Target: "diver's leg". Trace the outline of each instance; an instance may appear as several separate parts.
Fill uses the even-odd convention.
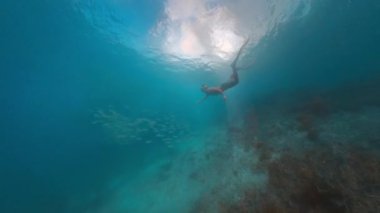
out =
[[[239,83],[239,78],[238,73],[234,68],[234,70],[230,77],[228,81],[222,84],[221,84],[220,88],[224,91],[226,91],[226,90],[235,86]]]
[[[232,84],[235,85],[239,83],[239,78],[238,74],[237,69],[234,69],[234,70],[230,78],[230,81],[234,83]]]
[[[224,83],[220,86],[223,91],[224,91],[232,87],[233,87],[239,83],[238,69],[236,66],[236,64],[242,52],[242,51],[247,44],[249,40],[248,38],[240,48],[232,64],[231,65],[232,69],[232,73],[228,81]]]
[[[232,68],[234,73],[236,73],[238,69],[236,66],[236,64],[242,52],[242,51],[247,44],[248,44],[249,40],[250,39],[246,39],[246,40],[240,48],[232,64],[231,65]]]

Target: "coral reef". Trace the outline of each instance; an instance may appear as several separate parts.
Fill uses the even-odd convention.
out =
[[[218,191],[215,195],[205,194],[194,206],[194,212],[222,212],[229,213],[268,212],[272,213],[315,212],[335,212],[380,212],[380,108],[372,107],[365,107],[357,111],[341,111],[329,112],[319,103],[315,109],[309,107],[298,112],[283,113],[272,109],[260,114],[259,109],[254,112],[260,115],[251,115],[243,131],[232,131],[233,138],[231,140],[235,146],[242,146],[244,150],[252,152],[252,159],[245,166],[254,173],[264,173],[268,176],[264,185],[254,184],[249,184],[242,188],[238,196],[234,195],[219,194],[227,191]],[[254,132],[248,131],[254,128]]]
[[[364,151],[357,151],[357,148],[353,147],[343,156],[337,156],[333,154],[331,149],[307,152],[300,155],[294,155],[294,153],[288,153],[269,163],[268,168],[268,178],[267,189],[265,192],[254,189],[244,192],[240,201],[236,204],[230,206],[226,212],[380,212],[380,159],[378,155]]]

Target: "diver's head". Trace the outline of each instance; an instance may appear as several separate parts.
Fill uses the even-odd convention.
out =
[[[203,84],[201,87],[201,91],[205,93],[207,92],[208,86],[209,85]]]

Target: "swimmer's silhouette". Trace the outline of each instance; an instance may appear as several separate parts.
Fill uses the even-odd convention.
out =
[[[208,96],[213,95],[213,96],[218,95],[222,95],[224,100],[228,99],[224,93],[226,90],[231,88],[237,85],[239,82],[238,70],[242,68],[236,68],[236,64],[242,52],[242,51],[247,44],[249,40],[248,38],[241,47],[238,52],[236,57],[231,65],[232,71],[232,73],[228,81],[223,83],[219,86],[213,87],[208,87],[208,85],[204,84],[201,87],[201,91],[205,93],[205,97],[199,101],[199,103],[203,102]]]

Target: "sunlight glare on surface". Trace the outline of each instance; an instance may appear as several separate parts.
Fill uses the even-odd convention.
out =
[[[168,70],[190,70],[199,69],[211,71],[217,70],[231,63],[241,45],[249,37],[249,43],[246,53],[250,52],[266,36],[275,35],[279,26],[291,19],[296,19],[304,17],[310,12],[310,0],[177,0],[156,1],[152,0],[73,0],[77,10],[81,12],[94,28],[100,31],[110,42],[119,44],[136,50],[153,61],[163,63],[169,66],[179,67]]]
[[[214,55],[224,60],[229,60],[237,50],[244,39],[242,35],[237,35],[237,20],[228,8],[219,4],[210,5],[210,1],[200,0],[168,0],[165,5],[165,18],[158,23],[156,30],[160,31],[164,33],[163,44],[163,51],[168,54],[174,55],[185,58],[198,58],[207,55]]]

